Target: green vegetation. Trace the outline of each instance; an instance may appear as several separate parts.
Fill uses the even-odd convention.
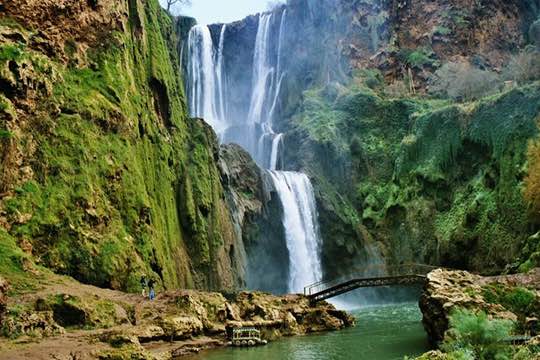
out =
[[[471,358],[483,359],[487,360],[492,359],[499,359],[503,356],[509,354],[511,348],[500,343],[506,338],[510,336],[513,328],[513,324],[510,320],[493,319],[489,319],[486,313],[482,312],[476,313],[472,311],[464,309],[457,309],[450,315],[450,328],[447,333],[445,340],[441,348],[445,351],[451,354],[456,352],[458,353],[474,355]]]
[[[313,177],[320,199],[331,212],[320,211],[323,235],[334,240],[325,251],[343,257],[365,256],[366,241],[380,248],[392,262],[413,261],[440,263],[452,267],[499,271],[519,257],[528,236],[531,222],[527,202],[523,195],[523,180],[527,173],[527,144],[538,132],[536,120],[540,109],[540,84],[535,83],[463,104],[452,104],[447,100],[404,97],[393,100],[384,99],[385,87],[372,89],[365,85],[371,71],[358,73],[356,79],[347,88],[331,85],[305,92],[302,111],[293,118],[294,132],[305,141],[299,144],[298,154],[310,154],[297,160]],[[527,260],[538,248],[532,239],[522,261]],[[471,256],[461,256],[465,252]]]
[[[34,276],[26,271],[26,267],[32,266],[32,263],[28,254],[25,254],[17,245],[16,240],[3,229],[0,228],[0,274],[7,279],[11,283],[10,290],[10,295],[15,295],[29,291],[35,290],[38,277]]]
[[[215,158],[216,140],[211,130],[201,122],[188,119],[178,66],[177,39],[173,29],[173,21],[160,7],[157,1],[148,1],[142,5],[135,1],[130,8],[129,24],[125,32],[113,32],[102,42],[107,45],[88,49],[84,57],[89,64],[74,66],[49,58],[22,44],[7,43],[0,46],[0,72],[13,87],[0,98],[0,113],[13,112],[13,96],[31,96],[24,84],[31,84],[43,100],[36,105],[37,116],[29,116],[22,136],[12,137],[7,130],[0,131],[0,140],[10,137],[16,147],[27,153],[34,175],[32,180],[5,185],[15,191],[1,205],[11,226],[0,246],[9,246],[10,252],[2,252],[14,260],[6,263],[6,277],[16,278],[18,243],[28,242],[39,257],[25,256],[55,271],[95,285],[138,292],[141,273],[153,276],[165,287],[190,287],[221,288],[224,274],[218,272],[219,262],[217,255],[227,237],[233,236]],[[68,39],[65,50],[68,57],[75,57],[80,50]],[[12,70],[22,65],[27,69],[24,73]],[[2,22],[3,26],[12,26],[10,22]]]
[[[439,35],[446,36],[452,34],[453,30],[449,28],[444,26],[437,26],[435,27],[434,27],[432,32],[434,36],[435,35]]]
[[[435,55],[432,49],[425,47],[421,47],[423,48],[401,50],[400,54],[398,55],[402,60],[405,63],[412,67],[415,67],[419,69],[423,68],[425,66],[433,66],[437,67],[439,63],[434,57]]]
[[[525,288],[519,287],[511,288],[499,285],[490,285],[483,288],[483,298],[488,302],[501,305],[512,312],[518,315],[521,323],[525,323],[525,319],[528,317],[535,317],[540,315],[540,299],[537,299],[535,292],[532,291]]]

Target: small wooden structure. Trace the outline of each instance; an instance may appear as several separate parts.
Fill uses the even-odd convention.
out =
[[[241,347],[242,346],[250,346],[263,345],[267,344],[267,341],[261,339],[261,335],[259,330],[253,327],[242,327],[240,328],[234,328],[232,334],[232,338],[228,345]]]

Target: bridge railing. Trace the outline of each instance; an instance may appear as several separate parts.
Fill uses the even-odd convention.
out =
[[[347,282],[359,279],[381,278],[403,276],[424,276],[438,267],[422,264],[408,263],[406,264],[391,266],[387,266],[380,264],[355,268],[348,274],[335,279],[323,280],[304,287],[304,293],[307,297],[313,295]]]

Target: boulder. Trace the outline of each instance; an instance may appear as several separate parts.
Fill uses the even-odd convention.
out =
[[[16,317],[8,317],[2,322],[3,330],[12,336],[17,336],[26,335],[39,338],[53,336],[65,333],[64,328],[58,325],[54,320],[52,311],[32,311],[30,312],[25,312],[20,314]]]
[[[129,332],[125,332],[118,330],[115,330],[103,333],[99,336],[99,340],[103,342],[109,343],[112,347],[121,347],[126,345],[130,345],[139,346],[140,344],[138,337]]]
[[[198,318],[193,316],[177,316],[173,317],[169,317],[162,320],[160,325],[164,332],[166,337],[174,339],[184,339],[188,338],[192,336],[199,335],[203,333],[203,325],[202,321]]]

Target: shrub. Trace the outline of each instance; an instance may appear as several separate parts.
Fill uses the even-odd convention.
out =
[[[377,69],[365,68],[367,69],[362,69],[356,72],[355,75],[361,82],[364,85],[370,89],[374,89],[379,88],[384,84],[384,79],[382,73]]]
[[[535,309],[536,301],[536,294],[526,288],[518,287],[509,289],[501,286],[492,285],[484,288],[483,293],[485,300],[491,303],[500,304],[509,310],[517,314],[521,314],[527,316],[532,316]]]
[[[431,78],[429,82],[429,92],[434,95],[450,98],[456,100],[474,100],[491,94],[497,91],[500,84],[499,76],[493,72],[472,67],[469,63],[455,62],[445,63],[440,69],[439,68]]]
[[[540,79],[540,51],[530,51],[528,52],[522,52],[517,55],[513,56],[508,64],[505,68],[503,74],[503,78],[506,80],[512,80],[519,84]]]
[[[10,131],[6,130],[0,129],[0,139],[8,139],[12,137],[12,133]]]
[[[501,341],[509,336],[513,328],[513,322],[508,320],[496,319],[489,319],[485,312],[480,312],[476,313],[470,310],[464,309],[457,309],[450,315],[450,328],[441,349],[450,353],[467,350],[475,354],[474,358],[485,359],[496,359],[503,358],[509,351],[508,347],[501,345]]]
[[[412,67],[415,67],[420,69],[427,65],[437,65],[437,61],[434,57],[435,55],[432,49],[425,47],[421,47],[423,48],[418,48],[414,50],[405,50],[399,55],[405,63]]]
[[[435,26],[432,31],[433,36],[434,35],[437,35],[446,36],[451,34],[452,32],[453,31],[449,28],[444,26]]]

